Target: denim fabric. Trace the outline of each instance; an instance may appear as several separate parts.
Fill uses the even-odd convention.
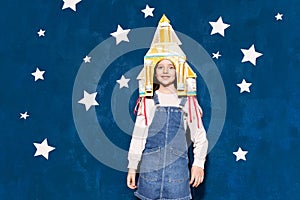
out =
[[[151,124],[149,127],[148,135],[142,157],[140,167],[139,179],[137,184],[138,188],[135,194],[139,199],[146,200],[190,200],[189,174],[188,163],[187,148],[186,135],[183,122],[183,110],[179,107],[160,107],[156,94],[154,100],[157,107]]]

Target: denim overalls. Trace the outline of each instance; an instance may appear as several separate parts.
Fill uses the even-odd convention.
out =
[[[140,165],[140,172],[135,195],[142,200],[190,200],[189,172],[188,163],[186,135],[184,124],[184,114],[182,108],[186,102],[186,98],[182,98],[179,107],[163,107],[159,106],[158,96],[154,93],[154,101],[156,108],[154,116],[151,124],[149,127],[148,134]]]

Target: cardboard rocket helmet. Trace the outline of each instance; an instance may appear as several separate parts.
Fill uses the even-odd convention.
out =
[[[139,81],[139,97],[153,96],[153,85],[154,69],[157,63],[164,59],[168,59],[175,65],[177,78],[177,92],[178,96],[195,96],[197,92],[196,91],[196,75],[186,61],[186,56],[179,46],[182,44],[177,36],[168,19],[164,14],[159,22],[158,26],[154,35],[150,48],[147,53],[144,57],[144,66],[137,78]]]

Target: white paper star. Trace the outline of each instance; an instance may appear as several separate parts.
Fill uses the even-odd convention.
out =
[[[26,112],[24,113],[20,113],[21,117],[20,115],[20,119],[25,119],[26,121],[27,117],[29,117],[28,113]]]
[[[83,59],[85,63],[90,63],[91,61],[91,57],[87,56],[84,58]]]
[[[247,61],[251,62],[255,67],[256,65],[256,59],[264,54],[261,54],[263,53],[257,52],[255,51],[255,47],[253,43],[252,46],[248,49],[241,49],[241,50],[244,55],[243,60],[242,58],[242,62],[247,62]]]
[[[241,160],[239,159],[245,160],[246,160],[246,159],[245,155],[249,152],[247,151],[243,151],[239,146],[238,151],[232,153],[236,156],[236,161]]]
[[[32,73],[31,74],[35,77],[35,81],[40,80],[38,79],[44,80],[43,73],[44,75],[45,71],[40,71],[39,68],[36,68],[36,71]]]
[[[209,22],[209,23],[212,27],[213,28],[211,32],[211,35],[214,35],[212,34],[218,33],[224,37],[225,32],[224,34],[225,29],[229,27],[231,25],[223,23],[223,21],[221,15],[218,20],[215,22]]]
[[[47,141],[47,137],[46,140],[45,138],[41,144],[37,143],[33,143],[37,150],[36,151],[34,155],[34,157],[42,155],[44,157],[48,160],[49,152],[53,151],[55,148],[56,147],[49,146]]]
[[[70,8],[74,11],[76,11],[76,3],[77,5],[80,1],[81,3],[81,0],[63,0],[64,4],[63,5],[62,10],[68,8]]]
[[[121,79],[120,79],[115,82],[119,83],[119,85],[120,89],[124,87],[125,87],[129,88],[128,83],[130,80],[131,79],[126,79],[124,75],[122,75]]]
[[[213,54],[213,58],[214,58],[218,59],[221,55],[219,51],[216,53],[211,53]]]
[[[44,38],[45,34],[45,30],[40,29],[37,33],[39,37],[42,37],[43,36]]]
[[[121,26],[119,24],[117,30],[117,31],[110,34],[111,35],[114,37],[115,37],[116,41],[116,45],[117,45],[122,41],[130,42],[129,41],[128,36],[127,36],[130,30],[130,29],[123,30]]]
[[[282,20],[283,14],[277,13],[277,15],[275,17],[277,21],[280,20]]]
[[[253,84],[251,83],[247,83],[244,78],[241,83],[236,85],[239,87],[240,87],[240,93],[245,92],[243,91],[249,92],[250,92],[250,91],[249,87]]]
[[[87,112],[89,110],[91,106],[97,106],[99,105],[97,101],[95,100],[97,93],[97,92],[89,94],[89,93],[84,90],[84,98],[83,98],[79,101],[77,102],[83,104],[84,104]]]
[[[144,13],[144,18],[148,18],[146,17],[151,16],[153,17],[153,10],[156,8],[151,8],[147,5],[149,4],[147,4],[145,9],[144,9],[140,11]]]

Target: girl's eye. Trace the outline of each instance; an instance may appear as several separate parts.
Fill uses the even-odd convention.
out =
[[[173,66],[157,66],[157,69],[160,70],[166,69],[167,70],[172,70],[176,68]]]

